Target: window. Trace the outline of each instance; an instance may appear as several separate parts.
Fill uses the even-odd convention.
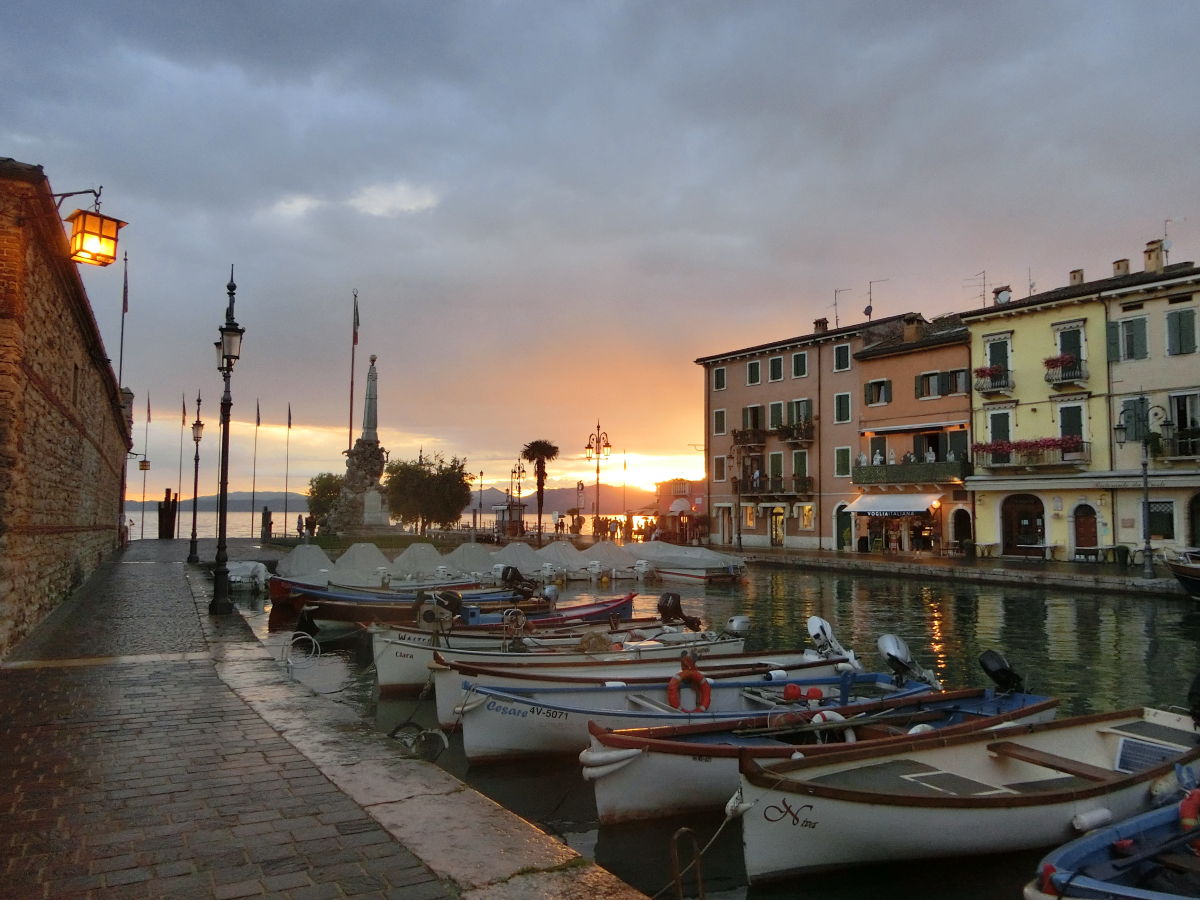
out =
[[[806,377],[808,373],[807,358],[807,352],[797,352],[792,355],[792,378]]]
[[[834,451],[834,471],[835,477],[850,477],[851,473],[851,448],[847,446],[845,447],[837,447]]]
[[[800,528],[806,530],[813,530],[815,523],[815,508],[813,504],[802,504],[800,507]]]
[[[756,385],[761,383],[761,361],[751,361],[746,364],[746,385]]]
[[[1059,328],[1056,334],[1058,354],[1072,356],[1077,362],[1084,358],[1084,334],[1082,328],[1077,326]]]
[[[1148,501],[1148,514],[1150,534],[1150,539],[1171,540],[1175,538],[1174,501]]]
[[[1174,455],[1183,456],[1200,456],[1200,393],[1189,393],[1170,396],[1168,406],[1172,420],[1176,426]]]
[[[718,455],[713,458],[713,467],[712,469],[714,482],[725,482],[727,477],[726,472],[727,458],[723,455]]]
[[[805,398],[791,401],[788,405],[788,424],[798,424],[804,422],[810,422],[812,419],[812,405],[811,400]]]
[[[722,435],[726,434],[726,411],[723,409],[713,410],[713,435]]]
[[[808,473],[808,450],[794,450],[792,454],[792,462],[793,474],[797,476],[806,476]]]
[[[784,452],[773,452],[768,454],[767,467],[767,473],[770,479],[769,486],[769,490],[778,490],[782,487],[783,478],[784,456]]]
[[[1006,335],[998,338],[986,339],[985,348],[986,366],[998,366],[1007,372],[1010,368],[1009,362],[1010,354],[1010,338]]]
[[[768,429],[778,429],[784,424],[783,420],[784,416],[784,403],[781,401],[770,403],[768,409]]]
[[[969,386],[967,371],[965,368],[947,371],[949,387],[947,393],[952,394],[964,394],[968,392]]]
[[[768,375],[769,381],[780,381],[783,377],[783,357],[771,357],[768,362]]]
[[[745,429],[759,429],[763,428],[762,421],[763,410],[759,404],[754,406],[744,407],[742,411],[743,418],[742,427]]]
[[[1060,405],[1058,412],[1059,419],[1060,437],[1074,437],[1083,438],[1083,406],[1076,404]]]
[[[850,344],[842,344],[834,347],[834,360],[833,371],[845,371],[851,368]]]
[[[963,394],[967,392],[968,386],[967,369],[957,369],[948,371],[923,373],[916,376],[915,395],[918,399],[933,398],[955,394]]]
[[[891,399],[891,384],[890,380],[874,380],[866,383],[864,387],[864,400],[867,405],[880,405],[890,403]]]
[[[743,525],[745,528],[752,529],[755,527],[756,520],[755,515],[755,506],[747,504],[742,506],[743,514]]]
[[[725,390],[726,386],[726,371],[725,367],[718,367],[713,369],[713,391]]]
[[[988,439],[993,445],[997,444],[1004,445],[1011,439],[1010,413],[1007,409],[1002,411],[990,411],[987,418],[988,426]],[[991,461],[1001,463],[1010,461],[1010,451],[993,449],[991,453]]]
[[[916,376],[915,395],[918,399],[929,397],[936,397],[941,395],[939,388],[939,372],[928,372]]]
[[[1196,352],[1196,319],[1194,307],[1168,311],[1166,318],[1167,342],[1167,354],[1171,356],[1191,354]]]
[[[849,392],[839,393],[834,395],[834,419],[835,423],[848,423],[851,419],[851,396]]]
[[[1148,355],[1147,330],[1147,321],[1145,317],[1137,317],[1109,323],[1108,330],[1109,354],[1111,359],[1119,360],[1145,359]]]

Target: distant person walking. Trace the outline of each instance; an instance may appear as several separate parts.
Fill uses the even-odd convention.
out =
[[[301,539],[303,538],[304,530],[304,523],[303,514],[297,516],[297,523],[296,521],[297,528],[298,538]]]

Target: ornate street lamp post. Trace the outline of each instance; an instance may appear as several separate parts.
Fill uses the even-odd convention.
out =
[[[192,523],[190,544],[187,562],[194,564],[199,562],[197,546],[197,505],[199,454],[199,448],[202,437],[204,425],[199,416],[201,401],[199,391],[196,400],[196,419],[192,425],[192,434],[195,444],[194,467],[194,479],[192,509]]]
[[[596,493],[594,514],[597,519],[599,515],[600,491],[600,463],[602,458],[606,460],[611,456],[612,447],[606,433],[602,431],[598,419],[595,432],[590,435],[585,450],[585,455],[587,460],[595,459],[596,465],[596,472],[595,493]]]
[[[1152,412],[1157,411],[1161,416],[1159,423],[1160,433],[1153,436],[1163,439],[1169,439],[1173,425],[1166,410],[1160,406],[1151,406],[1145,394],[1140,394],[1133,405],[1121,411],[1113,430],[1117,445],[1123,447],[1127,438],[1129,428],[1133,428],[1141,444],[1142,510],[1143,552],[1143,577],[1151,580],[1154,576],[1153,560],[1151,543],[1148,465],[1152,434],[1150,426]]]
[[[230,417],[232,402],[230,386],[232,369],[240,356],[241,342],[245,329],[238,325],[234,317],[234,309],[236,286],[233,280],[233,266],[227,287],[228,303],[225,322],[219,329],[221,338],[214,344],[218,359],[218,370],[223,377],[224,389],[221,404],[221,455],[218,510],[218,537],[214,575],[214,595],[209,607],[210,614],[227,614],[233,612],[233,605],[229,598],[228,559],[226,538],[228,501],[228,474]]]

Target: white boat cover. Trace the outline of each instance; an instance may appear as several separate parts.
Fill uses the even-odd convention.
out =
[[[581,551],[581,556],[590,561],[600,561],[606,568],[617,569],[631,568],[639,558],[627,550],[611,542],[604,541],[596,543]]]
[[[264,586],[269,576],[269,572],[264,564],[257,562],[239,561],[227,563],[229,583],[231,588],[252,588],[260,591]]]
[[[352,545],[337,559],[330,574],[330,581],[338,584],[351,585],[378,586],[382,584],[380,570],[389,570],[390,562],[374,543],[359,542]]]
[[[694,567],[707,567],[740,566],[744,564],[743,558],[700,547],[675,545],[665,542],[651,541],[634,545],[631,550],[637,558],[655,562],[668,560],[674,564],[682,564],[686,562]]]
[[[276,573],[282,577],[291,578],[303,577],[326,574],[332,569],[334,564],[320,547],[312,544],[300,544],[295,547],[277,563]]]
[[[532,576],[540,571],[544,560],[539,557],[528,544],[521,542],[511,542],[493,555],[493,564],[503,564],[513,566],[519,570],[523,575]]]
[[[565,567],[569,570],[586,568],[588,559],[571,544],[565,541],[553,541],[534,552],[544,562],[551,562]]]
[[[424,577],[433,576],[437,571],[438,567],[446,564],[441,555],[431,543],[425,542],[417,542],[412,544],[396,557],[390,568],[393,578]]]
[[[450,567],[452,571],[464,573],[489,573],[494,565],[494,551],[482,544],[476,543],[464,543],[443,557],[444,563]]]

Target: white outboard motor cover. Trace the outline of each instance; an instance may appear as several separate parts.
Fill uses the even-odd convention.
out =
[[[828,621],[818,616],[811,616],[807,621],[807,625],[810,636],[819,652],[825,656],[850,656],[834,635],[832,627]]]
[[[731,635],[738,636],[744,636],[749,633],[751,621],[749,616],[743,615],[735,615],[728,618],[725,627],[725,632]]]
[[[559,596],[559,589],[555,584],[550,584],[541,589],[541,596],[549,603],[551,609],[555,609]]]

